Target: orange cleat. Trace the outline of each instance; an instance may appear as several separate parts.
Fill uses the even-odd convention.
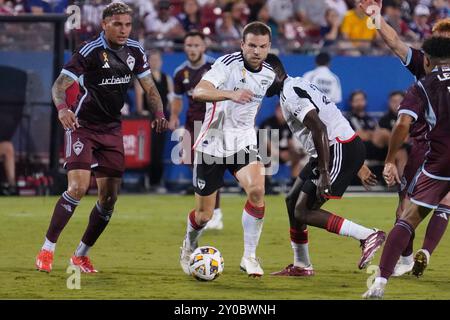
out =
[[[73,255],[70,260],[70,264],[73,266],[79,267],[82,273],[96,273],[98,272],[93,266],[88,256],[77,256]]]
[[[37,270],[49,273],[52,269],[53,257],[54,255],[52,251],[41,249],[38,255],[37,254],[35,265]]]

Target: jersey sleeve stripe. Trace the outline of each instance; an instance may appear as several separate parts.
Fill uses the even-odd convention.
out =
[[[401,59],[400,59],[402,63],[405,67],[408,67],[410,65],[412,57],[413,52],[411,47],[408,48],[407,58],[406,56],[406,61],[404,61]]]
[[[78,82],[79,78],[80,77],[78,77],[73,73],[68,70],[64,69],[62,69],[61,72],[61,74],[64,74],[70,77],[74,80]]]
[[[95,49],[102,46],[104,44],[100,43],[98,44],[96,44],[96,45],[89,48],[90,49],[81,55],[84,57],[86,57]]]
[[[90,42],[81,48],[79,51],[80,54],[84,54],[87,51],[93,46],[97,45],[97,44],[101,43],[101,38],[98,38],[98,39],[92,42]]]
[[[401,114],[405,114],[409,115],[414,118],[415,121],[417,121],[418,117],[418,115],[414,112],[410,110],[402,109],[398,111],[398,117]]]
[[[145,54],[144,50],[141,45],[127,43],[127,46],[138,48],[141,52],[143,54]]]
[[[147,70],[137,75],[137,78],[140,79],[150,74],[151,74],[151,70]]]
[[[184,62],[176,68],[173,74],[173,76],[174,78],[177,74],[179,72],[187,66],[187,61]]]

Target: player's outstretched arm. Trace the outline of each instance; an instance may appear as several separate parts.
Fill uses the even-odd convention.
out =
[[[183,103],[182,98],[176,97],[175,97],[172,102],[171,107],[170,119],[169,124],[169,128],[170,130],[174,130],[178,128],[180,124],[179,116],[182,111],[183,107]]]
[[[306,115],[303,121],[304,124],[311,132],[315,148],[317,152],[318,158],[318,167],[320,175],[317,187],[317,197],[329,196],[331,193],[331,186],[329,170],[328,171],[330,155],[329,150],[329,144],[327,132],[327,128],[320,119],[316,110],[310,110]]]
[[[146,94],[147,101],[154,115],[155,119],[152,123],[152,128],[155,128],[157,133],[159,133],[167,129],[168,123],[164,116],[163,105],[160,95],[150,74],[138,79],[143,89]]]
[[[396,183],[400,184],[400,180],[397,168],[395,164],[395,158],[398,151],[408,136],[411,124],[414,120],[410,115],[404,114],[400,114],[395,125],[394,125],[391,136],[389,142],[389,147],[387,156],[385,162],[385,166],[383,172],[383,176],[388,186],[392,186]]]
[[[249,90],[245,89],[240,89],[236,91],[226,90],[220,90],[215,87],[212,83],[206,80],[201,80],[197,85],[194,90],[193,95],[194,100],[202,102],[214,102],[227,100],[231,100],[237,103],[243,104],[247,103],[251,101],[253,97],[253,93]]]
[[[379,21],[379,27],[377,30],[383,40],[392,51],[396,55],[404,62],[406,62],[409,50],[409,47],[401,40],[396,32],[385,20],[381,15],[382,1],[380,0],[361,0],[360,6],[368,16],[374,18],[377,14],[376,21]]]
[[[70,109],[67,105],[66,100],[66,91],[75,81],[73,78],[65,74],[61,73],[55,81],[52,87],[52,97],[54,104],[58,111],[58,117],[62,125],[65,130],[76,130],[79,126],[78,121],[74,113]]]

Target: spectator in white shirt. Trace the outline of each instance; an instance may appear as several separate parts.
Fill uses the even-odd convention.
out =
[[[326,95],[336,104],[340,103],[342,100],[342,91],[340,81],[337,75],[334,74],[329,68],[331,58],[328,53],[322,52],[316,56],[316,67],[315,69],[304,74],[305,79],[313,84]]]

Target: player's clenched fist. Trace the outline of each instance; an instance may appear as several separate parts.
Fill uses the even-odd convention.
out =
[[[246,89],[240,89],[238,90],[233,92],[231,99],[234,102],[238,103],[243,104],[251,102],[252,99],[254,94],[250,90]]]
[[[63,108],[58,111],[58,118],[62,125],[65,130],[71,130],[73,131],[80,127],[78,120],[75,115],[71,110],[67,108]]]

